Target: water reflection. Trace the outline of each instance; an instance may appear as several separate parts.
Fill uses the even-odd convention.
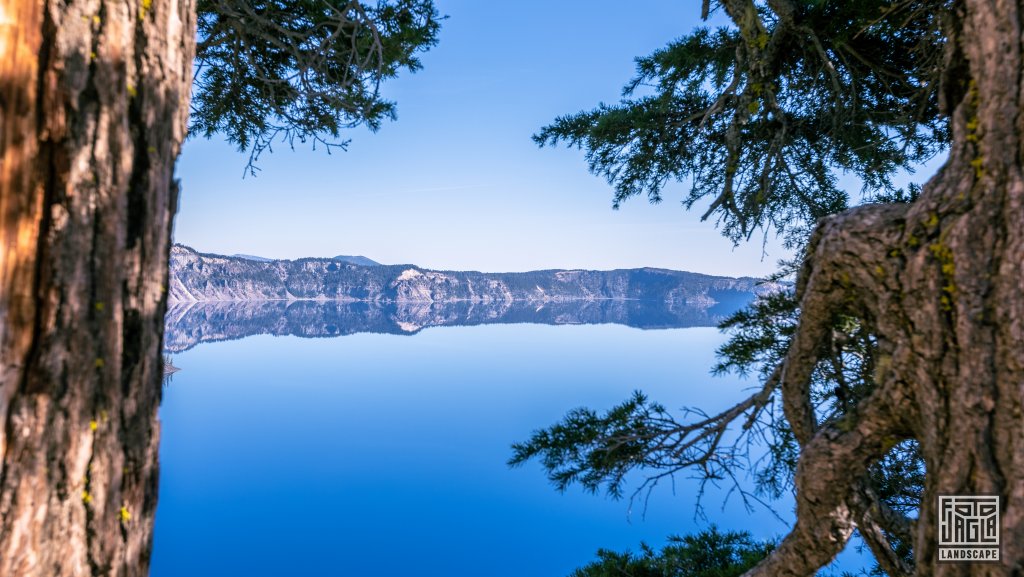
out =
[[[667,536],[706,528],[695,516],[696,484],[682,477],[656,491],[645,516],[625,503],[592,495],[575,486],[564,494],[554,491],[536,462],[515,470],[506,466],[511,444],[558,420],[573,407],[608,408],[640,388],[667,407],[698,406],[712,411],[736,402],[751,384],[731,377],[713,380],[707,373],[724,338],[716,329],[638,330],[618,324],[496,324],[420,330],[413,339],[400,334],[358,334],[340,338],[253,337],[205,344],[173,356],[181,370],[163,396],[159,509],[156,516],[152,577],[409,576],[424,577],[567,575],[601,548],[636,550],[640,543],[662,544]],[[786,526],[762,511],[751,516],[735,498],[721,511],[725,490],[704,496],[718,526],[730,530],[750,528],[762,539],[778,535]],[[290,310],[278,303],[267,329],[298,330],[309,302]],[[207,337],[242,336],[242,325],[213,323]],[[239,307],[204,306],[190,314],[237,314]],[[338,334],[355,332],[360,325],[333,319]],[[390,320],[416,318],[377,308],[368,310]],[[563,322],[580,322],[583,306]]]
[[[201,343],[237,339],[259,334],[290,335],[312,338],[333,337],[362,333],[415,334],[427,327],[530,323],[551,325],[618,324],[643,329],[657,329],[716,326],[728,315],[747,304],[752,297],[750,293],[737,293],[733,295],[719,295],[719,302],[711,306],[696,306],[678,302],[638,300],[602,300],[540,303],[524,301],[489,303],[454,302],[450,303],[396,303],[280,301],[176,303],[169,308],[166,319],[165,351],[173,353],[183,352]]]

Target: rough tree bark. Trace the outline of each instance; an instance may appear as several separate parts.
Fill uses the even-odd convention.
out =
[[[162,371],[161,346],[171,220],[178,199],[174,168],[186,127],[195,36],[194,0],[140,0],[136,2],[36,0],[0,0],[0,311],[0,573],[5,576],[103,575],[147,575],[158,477],[158,409]]]
[[[1024,141],[1024,45],[1024,3],[1016,0],[966,0],[958,10],[946,64],[944,104],[952,124],[953,140],[948,161],[912,205],[862,206],[823,221],[814,236],[798,284],[801,313],[800,325],[782,368],[781,384],[786,416],[802,448],[797,473],[797,523],[775,552],[748,575],[811,575],[841,550],[857,527],[890,575],[1024,575]],[[875,391],[841,422],[818,423],[811,405],[808,382],[837,314],[855,315],[874,330],[881,354]],[[1001,501],[1001,563],[937,563],[937,496],[941,494],[999,494]],[[928,471],[918,520],[896,518],[865,487],[866,470],[900,440],[917,439]],[[916,567],[910,569],[888,552],[880,526],[911,536]]]

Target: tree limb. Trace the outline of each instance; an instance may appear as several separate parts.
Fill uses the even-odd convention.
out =
[[[856,517],[852,505],[852,496],[869,464],[881,458],[889,448],[889,439],[903,431],[900,413],[908,403],[899,386],[879,388],[859,405],[857,410],[840,420],[824,424],[803,447],[796,475],[797,521],[792,530],[772,554],[749,572],[744,577],[779,576],[805,577],[813,574],[832,559],[845,545],[856,525]]]

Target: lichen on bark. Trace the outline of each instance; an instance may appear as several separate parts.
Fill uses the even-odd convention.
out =
[[[191,0],[151,0],[143,4],[96,1],[68,4],[56,1],[4,0],[4,14],[18,25],[0,28],[15,63],[0,75],[4,173],[0,177],[0,214],[4,249],[0,293],[0,364],[0,419],[3,423],[0,478],[0,574],[12,576],[89,575],[147,575],[158,477],[158,407],[161,391],[161,347],[171,219],[178,203],[174,169],[186,128],[194,41],[194,6]]]

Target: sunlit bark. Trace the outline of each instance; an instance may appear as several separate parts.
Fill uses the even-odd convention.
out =
[[[160,351],[171,221],[178,200],[174,168],[186,127],[194,40],[194,7],[191,0],[92,1],[69,3],[52,0],[3,0],[0,4],[0,136],[2,140],[0,182],[0,419],[4,424],[0,449],[0,576],[145,575],[148,571],[158,475],[157,450],[161,368]]]

